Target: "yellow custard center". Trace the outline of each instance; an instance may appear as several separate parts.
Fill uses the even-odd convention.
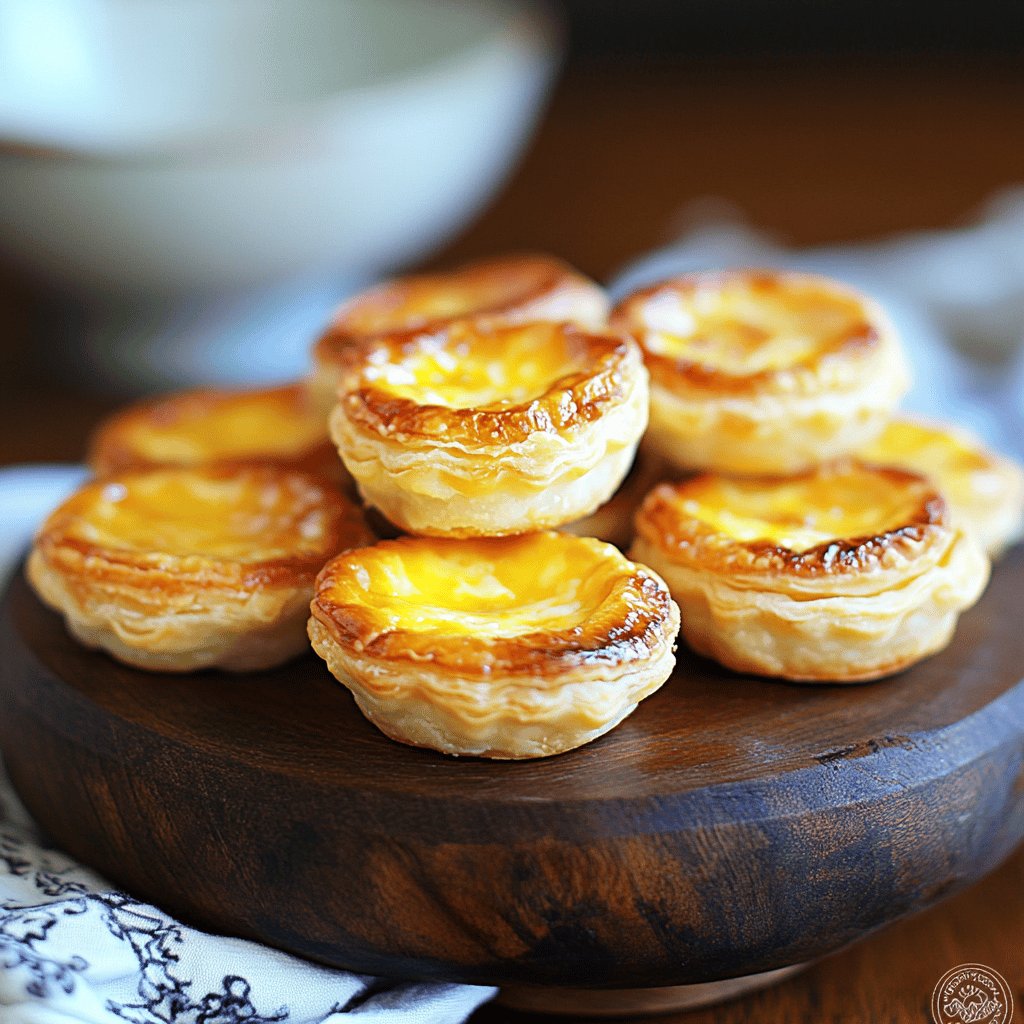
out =
[[[861,453],[861,457],[872,462],[903,467],[920,472],[942,476],[949,474],[972,473],[991,469],[990,461],[981,450],[972,446],[956,433],[908,420],[894,420],[889,423],[879,437]]]
[[[552,271],[539,264],[521,263],[513,266],[477,267],[449,274],[419,275],[383,286],[354,301],[343,310],[338,319],[339,325],[355,333],[368,335],[415,329],[431,324],[469,316],[481,311],[500,310],[525,299],[543,286]]]
[[[899,482],[883,474],[855,468],[847,473],[829,473],[799,479],[762,481],[710,477],[694,482],[680,495],[682,512],[738,542],[765,541],[798,553],[831,541],[879,535],[912,522],[928,490],[926,483]]]
[[[297,456],[312,448],[326,438],[326,423],[309,406],[299,387],[241,393],[201,393],[172,398],[154,407],[147,416],[133,422],[130,443],[141,457],[153,463],[197,464],[206,461],[223,461],[278,456]]]
[[[510,538],[462,540],[408,539],[385,544],[354,555],[336,580],[331,596],[333,600],[370,607],[380,619],[382,629],[504,639],[541,630],[562,630],[584,623],[606,598],[615,581],[631,566],[616,552],[597,542],[550,533]]]
[[[247,472],[219,476],[195,470],[165,470],[125,476],[89,485],[61,508],[65,536],[108,549],[186,557],[196,555],[247,562],[314,554],[322,549],[331,520],[324,493],[297,477],[279,477]]]
[[[644,344],[654,354],[702,365],[730,375],[743,376],[801,365],[849,334],[862,331],[865,315],[862,304],[853,297],[825,290],[821,286],[796,283],[779,283],[777,287],[753,287],[740,281],[698,286],[691,292],[682,293],[668,288],[651,296],[644,305],[644,321],[648,333]]]
[[[555,325],[533,324],[526,327],[496,331],[456,331],[420,339],[413,350],[400,359],[381,358],[364,370],[364,378],[380,390],[392,395],[409,399],[421,405],[438,405],[455,409],[500,407],[528,402],[544,394],[555,382],[578,368],[577,358]]]

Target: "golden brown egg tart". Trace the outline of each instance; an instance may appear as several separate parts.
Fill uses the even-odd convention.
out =
[[[799,472],[856,451],[878,434],[909,383],[908,370],[894,331],[882,309],[874,301],[829,279],[782,271],[739,270],[681,276],[637,291],[618,304],[611,317],[612,325],[633,333],[640,341],[651,376],[651,409],[648,443],[679,469],[754,474]]]
[[[268,669],[306,649],[305,623],[314,580],[323,563],[342,549],[372,541],[358,510],[338,490],[316,477],[274,467],[150,469],[120,474],[86,484],[47,518],[35,539],[26,570],[37,595],[64,616],[69,631],[86,646],[100,648],[129,665],[158,671],[183,672],[213,667],[235,670]]]
[[[1024,471],[1016,462],[986,449],[978,439],[968,432],[958,428],[911,419],[900,418],[890,422],[879,437],[861,451],[860,457],[866,461],[902,467],[930,477],[938,486],[965,527],[969,528],[993,558],[1021,538],[1024,527]]]
[[[610,303],[603,289],[562,261],[545,255],[519,254],[472,262],[446,272],[410,275],[382,283],[358,295],[341,306],[325,334],[316,342],[312,354],[314,368],[309,387],[324,410],[332,408],[349,347],[386,335],[439,331],[459,319],[477,319],[492,323],[522,323],[532,321],[574,322],[595,329],[605,324]]]
[[[680,483],[658,485],[646,499],[637,517],[637,536],[631,554],[663,575],[682,610],[682,633],[692,648],[738,671],[812,682],[855,682],[892,674],[947,646],[960,613],[976,601],[988,580],[989,562],[977,542],[950,520],[946,504],[931,482],[919,475],[893,468],[848,463],[789,478],[728,478],[708,473]]]
[[[352,484],[328,435],[326,417],[313,404],[303,384],[292,384],[264,389],[248,390],[199,389],[179,392],[136,403],[112,415],[99,426],[90,443],[88,463],[97,475],[104,476],[123,471],[161,467],[210,465],[229,466],[262,462],[312,473],[351,488]]]
[[[332,436],[363,497],[397,526],[410,533],[443,536],[492,536],[522,533],[557,526],[589,514],[612,495],[628,471],[647,421],[647,374],[635,342],[621,334],[588,332],[574,325],[539,322],[514,326],[488,326],[463,320],[435,333],[386,338],[352,351],[340,399],[329,420]]]
[[[512,538],[460,540],[406,537],[347,553],[331,561],[318,577],[309,623],[310,641],[333,675],[349,689],[365,716],[391,739],[452,754],[508,759],[543,757],[575,748],[605,733],[633,711],[638,702],[661,686],[672,671],[679,614],[663,582],[653,572],[630,562],[613,546],[591,539],[548,532]]]

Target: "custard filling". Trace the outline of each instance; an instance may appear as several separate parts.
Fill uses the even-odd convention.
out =
[[[909,420],[893,420],[886,427],[880,437],[860,452],[861,458],[885,464],[912,465],[940,474],[983,474],[992,468],[990,460],[980,451],[966,443],[958,434]]]
[[[369,336],[376,334],[418,329],[429,324],[469,316],[475,313],[516,303],[544,287],[552,273],[549,265],[524,261],[511,266],[503,262],[492,269],[473,266],[465,274],[457,271],[448,274],[416,275],[374,290],[345,307],[339,320],[350,333]]]
[[[63,506],[62,534],[66,539],[106,549],[182,557],[195,555],[247,562],[314,555],[320,552],[331,524],[323,492],[296,476],[280,482],[260,473],[220,474],[198,470],[167,470],[131,475],[86,488]]]
[[[745,376],[802,365],[846,338],[863,333],[865,315],[862,303],[852,296],[826,290],[819,285],[787,282],[771,288],[743,279],[700,282],[690,292],[667,287],[651,295],[641,307],[646,333],[643,345],[653,354],[705,366],[732,376]]]
[[[543,395],[560,379],[580,370],[580,357],[555,325],[532,324],[527,327],[493,333],[479,328],[470,332],[456,330],[422,337],[398,360],[383,350],[377,350],[363,371],[363,379],[384,393],[413,401],[420,405],[436,405],[454,409],[488,409],[525,403]]]
[[[549,533],[503,538],[389,543],[347,556],[346,573],[336,576],[333,588],[325,595],[332,603],[362,605],[372,610],[380,632],[395,630],[486,638],[511,638],[543,630],[562,631],[583,624],[601,606],[629,563],[618,568],[593,542],[579,543],[577,539]]]
[[[323,442],[327,435],[325,422],[306,403],[299,388],[289,387],[274,390],[230,393],[204,393],[168,400],[165,405],[157,405],[150,414],[133,420],[130,438],[131,447],[142,459],[155,464],[177,463],[182,464],[287,456],[306,451]]]
[[[764,541],[800,553],[830,541],[881,535],[913,521],[930,489],[923,481],[900,484],[869,470],[855,467],[841,473],[763,480],[708,476],[691,482],[679,499],[681,512],[738,542]]]

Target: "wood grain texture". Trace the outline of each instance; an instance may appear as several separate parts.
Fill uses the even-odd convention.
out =
[[[923,913],[909,917],[771,987],[712,1007],[657,1017],[657,1024],[931,1024],[928,1006],[933,986],[950,967],[976,961],[996,969],[1007,981],[1014,995],[1015,1013],[1012,1022],[1024,1022],[1024,945],[1020,942],[1024,926],[1024,851],[1022,847],[1000,868],[975,885]],[[470,1024],[565,1024],[565,1018],[519,1012],[493,1002],[476,1011]],[[580,1014],[574,1024],[604,1024],[603,1018]]]
[[[974,880],[998,864],[1024,835],[1024,631],[1019,629],[1024,552],[1018,551],[999,567],[981,604],[966,615],[949,650],[894,679],[862,687],[801,687],[742,678],[685,655],[674,678],[613,733],[580,750],[544,761],[508,764],[452,759],[390,743],[361,717],[348,695],[312,657],[263,675],[172,677],[141,673],[79,648],[18,577],[3,609],[0,739],[14,784],[57,843],[134,892],[204,926],[261,940],[307,957],[372,973],[471,981],[611,986],[682,984],[757,972],[823,955]]]

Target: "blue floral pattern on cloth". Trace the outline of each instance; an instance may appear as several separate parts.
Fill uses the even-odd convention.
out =
[[[0,1020],[5,1024],[82,1024],[335,1024],[348,1014],[384,1024],[443,1024],[460,1022],[495,992],[491,988],[456,985],[393,982],[320,967],[248,941],[212,935],[190,928],[110,885],[63,854],[47,849],[0,769]]]

